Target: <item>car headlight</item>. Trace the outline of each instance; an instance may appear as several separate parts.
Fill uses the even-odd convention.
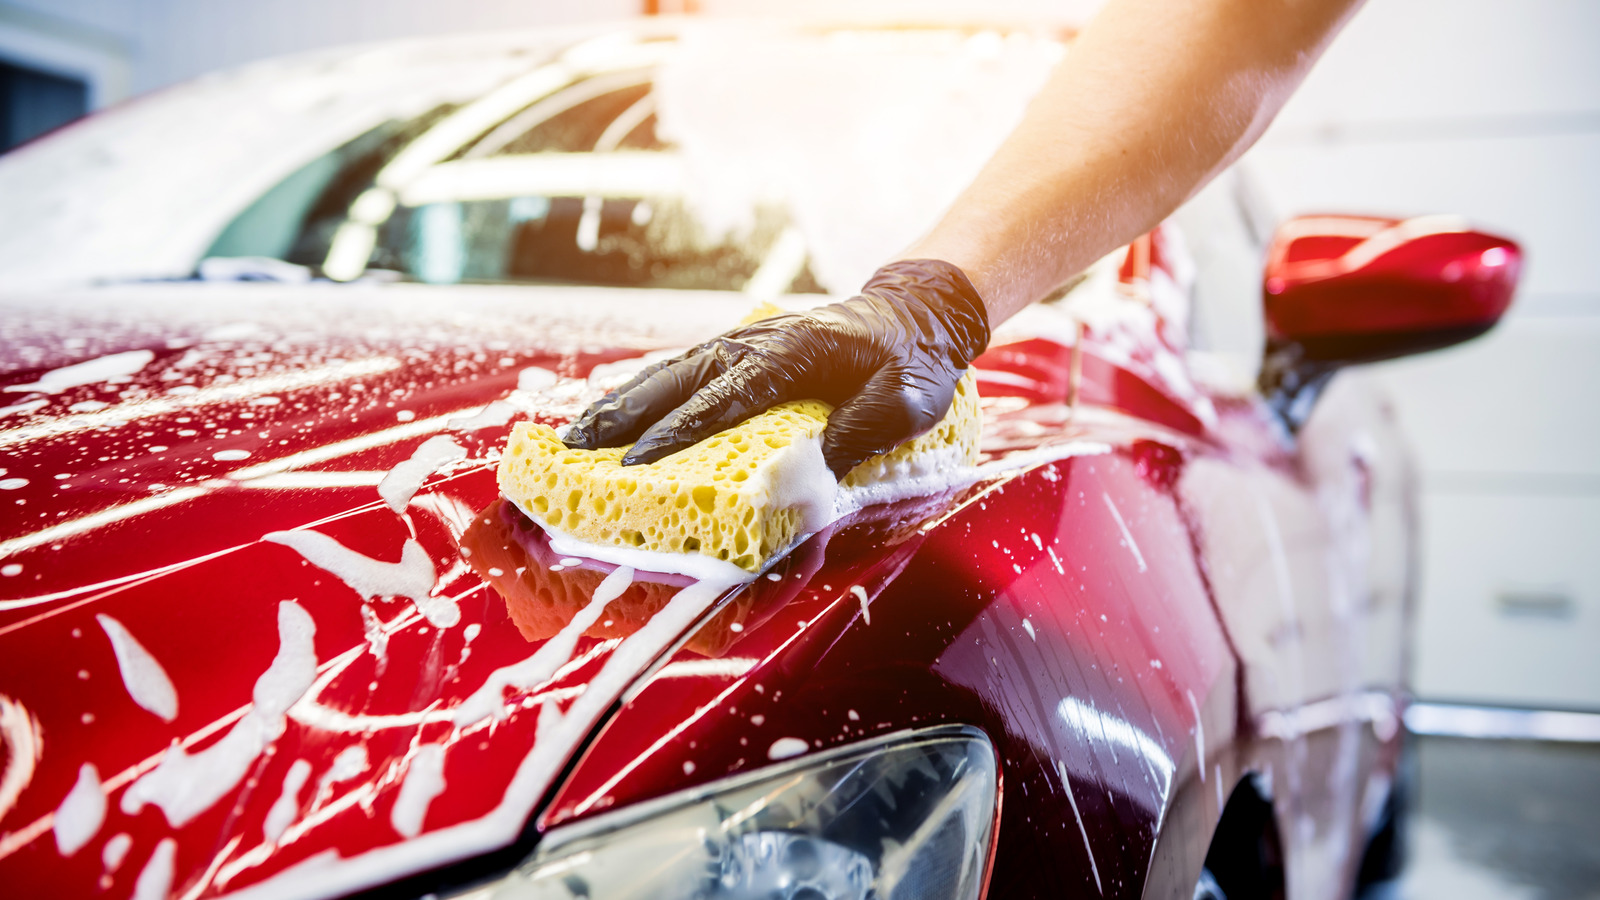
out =
[[[944,727],[897,734],[700,787],[551,831],[528,860],[498,879],[456,896],[462,900],[934,900],[974,900],[982,890],[997,810],[997,763],[993,746],[981,732],[970,728]]]

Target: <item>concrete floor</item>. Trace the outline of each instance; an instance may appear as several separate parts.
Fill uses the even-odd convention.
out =
[[[1600,900],[1600,745],[1471,740],[1417,736],[1418,787],[1411,814],[1409,864],[1400,882],[1376,893],[1375,900]]]

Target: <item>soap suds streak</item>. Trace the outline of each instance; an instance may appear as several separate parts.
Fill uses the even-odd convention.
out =
[[[96,619],[110,640],[123,682],[135,703],[167,722],[171,722],[177,717],[178,699],[175,688],[162,666],[128,631],[119,621],[105,614],[97,614]]]
[[[370,766],[368,755],[364,745],[356,745],[339,752],[324,779],[324,784],[331,784],[349,780],[365,772]]]
[[[633,581],[634,569],[620,567],[607,575],[596,588],[589,603],[555,635],[524,660],[496,670],[486,678],[484,684],[458,706],[453,713],[453,720],[460,727],[465,727],[489,717],[504,718],[508,711],[503,692],[508,688],[524,690],[534,688],[550,679],[559,668],[570,660],[578,639],[599,619],[606,605],[626,591]]]
[[[537,392],[548,388],[554,385],[560,380],[558,374],[544,367],[533,366],[519,370],[517,390],[528,392]]]
[[[391,823],[397,832],[407,838],[414,838],[420,833],[427,809],[431,803],[445,788],[443,773],[445,746],[438,744],[428,744],[420,747],[410,759],[405,776],[391,813]]]
[[[4,387],[5,392],[33,392],[56,393],[76,387],[116,380],[126,380],[154,360],[154,353],[149,350],[133,350],[109,355],[48,371],[35,382]]]
[[[22,791],[30,784],[42,753],[42,734],[38,720],[21,704],[0,693],[0,740],[5,747],[4,768],[0,772],[0,820],[10,811]]]
[[[0,407],[0,418],[17,414],[30,414],[48,405],[50,401],[41,399],[40,400],[26,401],[21,403]]]
[[[326,387],[332,383],[390,371],[401,367],[399,359],[380,357],[339,363],[209,386],[190,393],[174,394],[123,403],[86,413],[62,417],[48,417],[36,422],[0,431],[0,448],[38,440],[117,426],[178,411],[240,401],[263,394],[291,391],[309,387]],[[414,422],[402,427],[419,434],[437,430],[441,422]],[[327,458],[326,453],[342,454],[333,445],[306,452]],[[360,441],[380,437],[380,433],[351,440]]]
[[[384,624],[370,604],[363,603],[360,609],[364,636],[366,640],[368,651],[372,654],[380,668],[386,665],[387,659],[388,635],[384,628]]]
[[[162,840],[156,847],[137,879],[132,900],[168,900],[173,874],[176,843],[171,837]]]
[[[349,549],[335,539],[319,532],[305,529],[301,530],[270,532],[262,540],[289,546],[313,564],[333,574],[364,598],[399,596],[411,599],[425,618],[435,627],[451,627],[460,620],[459,609],[454,599],[444,596],[430,596],[438,576],[430,557],[415,539],[407,538],[403,546],[401,560],[396,563],[383,562]]]
[[[378,492],[388,506],[396,513],[403,512],[413,496],[421,487],[426,478],[443,467],[466,458],[468,452],[449,436],[437,435],[423,442],[407,460],[391,468],[378,485]]]
[[[120,805],[124,814],[135,815],[148,803],[161,808],[171,826],[177,829],[211,807],[237,786],[263,751],[284,731],[287,710],[306,692],[316,677],[316,660],[313,641],[316,626],[308,613],[297,603],[285,600],[278,606],[279,650],[271,665],[255,683],[252,706],[225,736],[209,747],[191,755],[177,744],[167,751],[156,768],[135,781],[124,793]]]
[[[564,557],[588,558],[636,570],[664,574],[676,574],[699,580],[730,581],[752,581],[758,574],[748,572],[729,562],[700,554],[667,552],[589,543],[545,524],[524,507],[511,501],[531,520],[545,531],[551,551]]]
[[[327,850],[230,896],[238,900],[278,900],[289,895],[304,900],[335,897],[468,856],[511,841],[525,825],[527,816],[560,772],[568,757],[630,683],[736,583],[728,582],[699,582],[682,589],[640,629],[620,643],[568,711],[539,730],[537,741],[521,763],[497,806],[490,813],[471,821],[427,831],[410,840],[344,858],[335,850]]]
[[[121,866],[132,843],[131,837],[126,833],[118,833],[107,841],[102,852],[102,861],[105,873],[109,875],[115,873]]]
[[[870,601],[865,588],[859,585],[852,585],[849,590],[858,599],[864,623],[870,626],[870,613],[869,609]]]
[[[1111,446],[1101,442],[1075,441],[1012,453],[975,466],[962,463],[960,447],[943,448],[920,455],[897,467],[892,473],[878,473],[878,479],[852,487],[838,485],[824,467],[825,478],[804,479],[813,495],[803,501],[811,510],[832,508],[833,512],[807,522],[808,531],[771,556],[769,563],[778,561],[820,529],[860,509],[961,489],[977,482],[1072,457],[1111,453]],[[724,561],[695,553],[674,553],[586,542],[551,526],[511,497],[505,497],[546,533],[551,550],[560,555],[591,559],[653,573],[682,575],[703,580],[750,582],[761,576]],[[1053,549],[1047,549],[1059,573],[1063,568]],[[787,490],[799,493],[799,480],[791,482]],[[817,456],[820,460],[820,439],[810,438],[817,446]]]
[[[495,400],[474,414],[450,419],[446,426],[449,430],[464,432],[503,427],[514,417],[517,411],[516,407],[503,400]]]
[[[1064,761],[1057,760],[1057,765],[1061,778],[1063,790],[1067,797],[1076,823],[1080,831],[1091,866],[1098,892],[1103,896],[1104,892],[1097,865],[1087,833],[1085,824],[1076,804],[1069,776]]]
[[[80,767],[79,777],[54,814],[53,830],[58,851],[64,857],[73,855],[91,840],[99,831],[104,821],[107,805],[105,794],[95,766],[88,762]]]
[[[1147,565],[1141,552],[1118,508],[1108,492],[1103,491],[1102,495],[1106,506],[1114,518],[1121,532],[1126,546],[1134,557],[1140,572],[1143,573],[1147,572]]]
[[[267,813],[263,824],[264,835],[268,841],[276,842],[294,820],[299,808],[299,794],[311,772],[311,764],[304,759],[294,761],[285,777],[280,794]]]

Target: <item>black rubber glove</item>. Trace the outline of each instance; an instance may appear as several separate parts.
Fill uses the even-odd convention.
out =
[[[592,449],[636,442],[623,460],[624,466],[652,462],[738,424],[778,403],[819,398],[835,406],[823,436],[823,458],[838,479],[867,459],[932,428],[949,409],[959,378],[990,338],[986,309],[966,276],[955,266],[935,259],[892,262],[876,272],[855,298],[801,313],[784,314],[729,331],[673,359],[654,364],[583,412],[564,439],[569,448]]]

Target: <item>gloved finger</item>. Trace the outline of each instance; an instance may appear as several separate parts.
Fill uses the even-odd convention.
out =
[[[773,363],[762,354],[751,353],[720,375],[714,378],[670,414],[645,431],[621,462],[624,466],[653,462],[736,425],[786,399],[788,380],[775,371]]]
[[[890,451],[905,441],[929,430],[946,414],[954,397],[954,384],[947,386],[911,374],[898,366],[886,366],[872,375],[857,394],[833,410],[822,438],[824,460],[837,479],[842,479],[859,464],[876,455]]]
[[[569,448],[590,450],[630,443],[660,418],[675,409],[724,369],[725,361],[713,348],[703,347],[684,356],[647,367],[627,383],[590,406],[571,426],[562,442]]]

